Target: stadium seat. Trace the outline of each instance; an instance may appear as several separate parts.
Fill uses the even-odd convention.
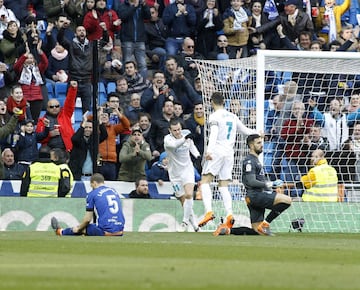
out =
[[[102,105],[104,103],[107,101],[107,94],[104,83],[100,82],[98,84],[98,104]]]
[[[77,122],[81,122],[83,117],[83,113],[81,108],[76,107],[74,113],[74,120],[75,124]]]
[[[108,94],[112,92],[115,92],[116,90],[116,83],[114,82],[109,82],[107,85],[107,92]]]
[[[63,83],[57,82],[55,85],[55,98],[59,101],[61,106],[63,106],[65,99],[66,99],[67,87],[68,86],[67,83]]]
[[[52,84],[47,82],[46,85],[46,86],[48,93],[48,99],[50,99],[55,98],[54,89]]]

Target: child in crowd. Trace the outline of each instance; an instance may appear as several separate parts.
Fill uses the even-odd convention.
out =
[[[47,137],[49,133],[49,129],[50,123],[48,119],[44,119],[45,129],[42,133],[35,133],[34,126],[34,120],[25,120],[22,124],[20,128],[21,133],[17,136],[18,140],[15,146],[18,163],[24,165],[24,170],[33,162],[37,160],[39,156],[38,152],[37,143],[41,140]]]
[[[160,154],[159,161],[155,162],[148,171],[147,178],[148,181],[156,181],[161,185],[162,185],[164,181],[169,181],[168,168],[168,161],[167,154],[168,153],[164,152]]]

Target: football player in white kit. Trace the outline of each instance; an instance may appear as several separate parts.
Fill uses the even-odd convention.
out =
[[[183,207],[183,219],[180,228],[176,231],[183,232],[187,231],[189,223],[191,224],[196,232],[200,229],[194,219],[193,204],[193,196],[195,180],[194,170],[194,166],[191,159],[190,153],[197,159],[201,158],[200,154],[193,141],[191,132],[188,130],[182,130],[181,119],[175,118],[170,120],[169,134],[164,137],[164,147],[169,160],[168,166],[169,178],[174,190],[176,198],[179,199]]]
[[[207,148],[204,153],[205,162],[202,170],[201,187],[202,197],[206,213],[198,225],[202,227],[215,218],[212,208],[212,194],[210,184],[214,177],[218,175],[219,180],[218,187],[223,200],[226,213],[227,214],[225,222],[228,228],[232,228],[234,221],[232,209],[232,198],[228,189],[228,185],[232,179],[232,173],[234,161],[234,146],[236,139],[236,134],[241,133],[247,136],[258,132],[246,127],[235,114],[227,111],[224,107],[224,96],[219,92],[214,92],[211,97],[211,105],[214,111],[209,117],[209,125],[210,131]]]

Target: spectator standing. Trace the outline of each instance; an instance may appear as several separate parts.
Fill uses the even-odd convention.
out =
[[[129,198],[139,198],[150,199],[151,197],[149,193],[148,182],[146,179],[142,178],[138,178],[135,182],[135,189],[133,190],[129,193]]]
[[[121,25],[121,20],[118,15],[115,11],[106,7],[106,0],[97,0],[95,5],[95,9],[93,9],[87,13],[84,17],[83,24],[87,32],[88,38],[91,41],[95,40],[99,40],[103,38],[103,30],[107,31],[110,39],[114,41],[116,32],[120,31]]]
[[[341,24],[341,18],[344,13],[349,9],[351,2],[350,0],[344,0],[341,5],[336,5],[336,0],[328,0],[324,2],[324,6],[319,8],[319,14],[316,19],[316,23],[317,27],[320,31],[319,32],[319,36],[324,38],[327,43],[331,43],[332,41],[336,40],[338,33],[340,33],[342,25]]]
[[[208,57],[209,59],[218,60],[223,60],[231,58],[231,59],[236,58],[236,54],[233,54],[232,50],[229,48],[228,44],[228,40],[226,36],[227,35],[221,34],[217,37],[217,44],[213,51],[210,52]]]
[[[201,159],[200,154],[194,144],[191,131],[186,130],[182,131],[181,121],[177,118],[175,118],[170,120],[169,130],[170,134],[166,135],[164,139],[164,147],[169,159],[168,170],[171,183],[174,190],[175,197],[180,201],[183,208],[183,217],[182,222],[178,231],[180,232],[184,232],[188,230],[188,225],[191,224],[196,233],[199,229],[199,228],[195,220],[195,215],[193,211],[193,199],[195,179],[194,176],[194,171],[190,169],[193,167],[190,154],[196,159]]]
[[[145,141],[142,135],[142,132],[140,128],[133,128],[129,140],[125,141],[121,149],[119,156],[119,160],[121,164],[118,176],[118,180],[123,181],[135,181],[139,178],[143,178],[146,179],[145,168],[146,163],[151,160],[151,153],[149,144]]]
[[[71,136],[72,137],[74,133],[71,121],[72,116],[74,112],[75,107],[75,103],[77,91],[77,81],[70,81],[70,84],[67,93],[63,108],[60,107],[60,102],[56,99],[50,99],[47,104],[47,110],[44,116],[39,119],[36,129],[36,133],[42,133],[45,129],[45,119],[48,119],[50,122],[49,129],[49,133],[47,137],[41,141],[42,146],[46,146],[52,148],[60,148],[70,152],[72,148]]]
[[[77,81],[78,85],[77,92],[77,97],[80,97],[82,102],[82,109],[83,113],[90,110],[91,105],[92,87],[91,81],[93,66],[93,55],[92,55],[94,43],[89,41],[86,37],[86,29],[82,26],[78,26],[75,31],[75,38],[70,42],[65,38],[64,33],[65,32],[63,27],[60,29],[57,40],[64,48],[68,50],[69,54],[69,64],[70,80]],[[105,42],[108,42],[108,36],[105,30],[103,32],[103,38]]]
[[[19,76],[18,82],[21,86],[25,100],[30,103],[30,107],[31,115],[34,120],[38,120],[42,108],[43,102],[42,86],[44,83],[42,77],[48,65],[48,60],[44,52],[42,51],[41,46],[42,42],[40,40],[37,44],[37,52],[40,59],[39,62],[37,62],[34,55],[30,52],[29,46],[26,46],[26,53],[20,56],[18,60],[14,63],[14,70]]]
[[[273,26],[273,22],[269,19],[270,17],[268,13],[263,13],[263,6],[261,1],[257,0],[251,3],[251,15],[252,17],[251,24],[248,29],[250,34],[249,40],[249,44],[250,54],[254,54],[255,53],[254,49],[262,49],[266,48],[271,49],[280,49],[280,41],[279,36],[274,26],[265,33],[262,33],[262,29],[269,25]]]
[[[4,1],[0,1],[0,41],[3,37],[3,32],[7,29],[8,25],[11,21],[13,21],[18,25],[16,26],[20,27],[20,23],[18,19],[16,17],[14,13],[11,9],[6,8],[4,4]]]
[[[163,113],[163,105],[165,100],[168,99],[175,101],[177,100],[176,96],[174,92],[166,83],[165,74],[161,71],[155,71],[153,74],[152,85],[144,90],[143,94],[142,94],[140,103],[145,112],[149,113],[152,119],[156,120],[161,118]]]
[[[144,22],[150,20],[151,16],[149,7],[146,5],[146,1],[140,0],[125,0],[123,4],[121,4],[118,11],[117,10],[119,17],[123,20],[122,29],[120,32],[120,36],[122,48],[123,56],[123,61],[125,62],[136,59],[135,60],[138,66],[139,72],[144,79],[148,78],[147,77],[146,51],[145,44],[146,38],[146,34]]]
[[[315,123],[314,126],[310,127],[309,134],[304,136],[302,150],[304,150],[309,159],[307,162],[308,165],[311,165],[310,160],[311,155],[315,150],[320,149],[325,153],[329,150],[329,142],[326,137],[322,137],[321,131],[321,127]]]
[[[314,118],[315,122],[320,124],[323,127],[322,132],[322,136],[327,138],[329,142],[329,148],[331,151],[336,150],[340,150],[345,141],[349,138],[349,128],[347,122],[347,118],[346,114],[342,113],[342,102],[338,99],[334,99],[330,102],[329,111],[324,113],[321,112],[317,109],[315,100],[309,99],[310,106],[314,108],[313,113]]]
[[[151,17],[149,22],[145,22],[146,42],[146,49],[147,55],[151,60],[155,68],[164,71],[165,67],[166,52],[165,47],[167,33],[167,29],[159,15],[158,9],[153,5],[150,9],[150,13]]]
[[[104,141],[99,144],[99,172],[104,176],[106,180],[116,180],[117,175],[116,164],[118,158],[116,148],[116,136],[123,133],[128,132],[130,128],[130,122],[118,109],[114,109],[115,113],[119,116],[120,122],[117,124],[110,124],[109,113],[104,112],[104,108],[101,108],[100,113],[100,123],[105,125],[108,137]]]
[[[46,78],[46,82],[52,84],[54,89],[56,82],[67,83],[69,74],[69,55],[67,50],[61,45],[57,43],[50,53],[48,61],[49,61],[48,67],[45,73]]]
[[[299,182],[301,175],[305,173],[307,169],[305,165],[306,163],[306,155],[302,148],[302,140],[304,139],[305,135],[309,134],[310,128],[313,126],[314,120],[305,118],[305,105],[299,101],[295,101],[292,106],[291,115],[289,119],[284,121],[281,131],[281,136],[284,142],[285,155],[288,161],[288,166],[290,171],[288,175],[292,178],[290,182]]]
[[[194,40],[187,36],[184,40],[182,47],[182,50],[177,56],[178,61],[178,65],[184,69],[184,74],[188,79],[193,86],[194,86],[194,81],[197,76],[198,76],[199,72],[197,68],[197,65],[191,60],[194,59],[203,59],[203,57],[200,53],[196,51],[195,47],[195,43]]]
[[[55,231],[56,235],[76,235],[99,236],[122,236],[125,224],[125,220],[122,208],[120,196],[115,189],[105,186],[104,182],[104,178],[101,174],[95,173],[90,180],[90,186],[94,189],[87,195],[86,202],[86,212],[80,225],[70,228],[62,229],[54,216],[51,220],[52,227]],[[97,223],[91,223],[96,213],[96,217]],[[110,199],[112,203],[108,203]]]
[[[194,8],[192,5],[184,3],[184,0],[176,0],[175,2],[166,6],[163,12],[162,16],[163,22],[168,28],[168,35],[165,46],[166,47],[167,55],[176,55],[180,50],[185,37],[189,37],[193,36],[196,23],[196,13]]]
[[[73,174],[75,180],[89,180],[93,172],[93,162],[97,162],[92,159],[94,150],[93,123],[88,119],[87,114],[84,114],[82,122],[79,128],[71,138],[72,144],[72,150],[70,154],[69,166]],[[107,132],[104,124],[99,124],[99,143],[103,142],[107,137]]]
[[[21,180],[24,171],[22,166],[19,164],[15,162],[14,154],[12,150],[9,148],[5,148],[2,153],[2,161],[4,166],[3,173],[3,178],[1,179],[8,180]]]
[[[166,73],[165,71],[166,82],[169,86],[174,92],[178,101],[183,105],[184,114],[192,114],[194,104],[201,101],[201,97],[195,90],[191,81],[185,76],[185,72],[183,67],[179,66],[175,57],[169,56],[166,61]]]
[[[224,12],[223,17],[223,22],[224,26],[223,30],[228,39],[228,43],[231,50],[232,50],[232,54],[239,55],[242,57],[248,57],[248,52],[247,45],[249,37],[249,32],[248,27],[251,23],[251,17],[249,17],[245,9],[242,7],[243,3],[241,0],[231,0],[231,6]]]
[[[300,32],[305,31],[309,31],[312,35],[314,32],[314,28],[312,20],[307,14],[297,7],[298,3],[298,0],[288,0],[285,2],[284,13],[279,14],[281,19],[277,20],[277,24],[281,24],[283,28],[283,33],[289,38],[291,42],[295,42],[295,40],[299,38]]]
[[[8,9],[12,10],[16,17],[20,22],[20,25],[18,26],[24,27],[25,25],[25,19],[28,17],[29,13],[28,7],[29,1],[27,0],[21,0],[17,1],[9,0],[4,0],[4,4]]]
[[[55,23],[55,22],[61,14],[65,16],[70,20],[72,20],[71,26],[71,29],[75,30],[77,23],[78,19],[81,18],[82,14],[82,10],[80,6],[75,4],[76,3],[72,0],[65,0],[61,1],[57,0],[44,0],[44,6],[45,12],[47,16],[47,21],[50,22]]]
[[[220,13],[217,7],[215,0],[206,0],[206,7],[203,8],[199,14],[199,16],[197,19],[197,28],[196,51],[203,55],[207,60],[209,57],[209,53],[215,49],[216,45],[217,31],[219,31],[223,28],[223,24]]]
[[[46,47],[46,52],[48,56],[50,52],[53,48],[54,48],[57,42],[57,38],[58,34],[61,29],[64,29],[64,37],[70,42],[72,41],[75,36],[75,32],[74,34],[75,28],[71,28],[71,21],[67,16],[67,15],[62,13],[57,16],[57,17],[54,23],[49,21],[48,25],[46,29],[46,36],[44,40],[44,43]]]
[[[311,163],[314,167],[310,169],[308,173],[301,177],[301,182],[305,185],[306,190],[302,196],[303,201],[324,202],[336,202],[338,199],[338,178],[336,170],[331,166],[330,166],[325,158],[325,154],[320,148],[312,152],[311,159]]]

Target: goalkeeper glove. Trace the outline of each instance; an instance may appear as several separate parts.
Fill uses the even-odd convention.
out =
[[[274,181],[272,185],[273,188],[278,188],[283,186],[284,184],[284,182],[282,180],[278,179]]]

